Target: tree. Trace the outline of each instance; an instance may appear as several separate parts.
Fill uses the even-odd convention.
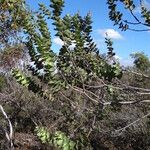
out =
[[[22,40],[22,26],[23,28],[24,21],[29,14],[30,13],[26,6],[24,5],[26,5],[24,0],[10,0],[6,1],[4,0],[0,0],[0,42],[1,43],[0,48],[0,66],[1,70],[5,71],[15,66],[18,62],[23,57],[25,53],[24,54],[25,47]]]
[[[6,0],[1,0],[0,3],[0,24],[1,28],[0,33],[0,40],[1,44],[4,44],[9,43],[10,45],[10,42],[13,43],[12,40],[18,40],[16,36],[16,35],[20,30],[22,27],[23,23],[22,19],[23,20],[28,13],[25,7],[25,1],[23,0],[12,0],[4,1]],[[0,49],[1,47],[2,49],[4,45],[3,46],[1,45]]]
[[[114,23],[114,25],[118,25],[121,30],[124,31],[128,30],[137,31],[149,31],[150,23],[150,11],[146,6],[144,2],[144,0],[139,0],[139,4],[135,5],[135,1],[133,0],[107,0],[107,4],[109,9],[109,17]],[[120,10],[119,9],[121,3],[124,7],[124,9],[128,11],[129,12],[131,16],[131,20],[126,19],[125,17],[125,13],[124,13]],[[137,11],[137,7],[138,8],[140,12],[140,17],[139,19],[139,15],[135,14],[136,10]],[[143,28],[141,30],[141,26],[145,28]]]
[[[13,69],[12,72],[18,83],[26,87],[33,94],[34,92],[36,96],[43,97],[37,102],[41,103],[29,117],[36,128],[37,135],[43,143],[47,143],[64,150],[68,150],[77,149],[81,150],[88,149],[96,149],[97,136],[104,135],[121,135],[132,126],[144,119],[150,115],[147,111],[139,114],[140,107],[134,104],[148,103],[147,96],[150,90],[138,87],[131,86],[130,84],[124,84],[120,79],[123,74],[122,68],[120,66],[113,58],[115,54],[113,48],[112,41],[106,37],[106,41],[108,52],[106,58],[103,58],[99,52],[91,36],[92,27],[91,14],[88,13],[84,18],[78,13],[72,16],[68,14],[62,17],[62,11],[64,4],[64,0],[51,0],[50,8],[43,5],[44,4],[39,4],[39,11],[35,14],[27,15],[23,27],[26,39],[25,44],[29,54],[31,62],[35,64],[26,66],[29,71],[25,72],[18,69]],[[52,43],[50,33],[47,22],[47,19],[52,19],[56,32],[56,36],[60,38],[65,44],[60,48],[59,54],[54,53],[51,47]],[[27,108],[21,103],[16,102],[15,105],[22,107],[21,112],[29,113]],[[35,105],[32,97],[27,104]],[[73,49],[69,48],[72,44],[76,45]],[[134,117],[130,119],[129,114],[133,114]],[[124,115],[127,118],[124,122]],[[48,115],[44,115],[47,111]],[[128,109],[130,105],[132,108]],[[46,118],[42,118],[43,115]]]
[[[98,112],[102,110],[96,110],[101,106],[101,102],[95,94],[87,90],[88,88],[88,83],[94,84],[94,82],[96,83],[97,78],[100,78],[100,82],[104,78],[107,82],[111,82],[115,78],[120,78],[122,73],[119,64],[114,62],[111,64],[108,63],[110,59],[114,56],[111,39],[105,39],[108,46],[108,62],[101,57],[95,43],[90,35],[92,30],[91,21],[91,15],[87,14],[84,18],[78,13],[73,16],[65,15],[62,19],[61,15],[62,7],[64,5],[64,1],[51,1],[52,14],[51,18],[54,20],[55,30],[57,31],[56,35],[65,43],[60,50],[58,57],[51,49],[51,39],[47,24],[45,18],[48,15],[44,12],[49,12],[49,10],[40,4],[40,12],[38,12],[36,16],[32,16],[27,19],[25,24],[24,29],[27,34],[27,41],[26,45],[29,51],[30,58],[34,63],[34,67],[29,65],[29,71],[31,69],[32,75],[24,75],[18,70],[14,70],[13,73],[18,82],[25,86],[30,90],[51,101],[52,105],[56,105],[55,110],[56,112],[60,112],[61,116],[54,116],[56,120],[63,116],[64,120],[61,125],[57,126],[57,130],[61,130],[69,135],[74,134],[73,138],[80,142],[76,145],[79,149],[87,145],[87,147],[90,146],[87,136],[91,136],[90,135],[92,128],[90,126],[89,121],[92,122],[96,119],[96,115],[91,113],[95,111],[96,114],[98,114],[98,121],[101,117],[101,112],[99,115]],[[75,44],[75,48],[72,50],[69,45]],[[74,96],[74,98],[70,95],[70,91]],[[79,129],[77,131],[71,130],[77,128]],[[35,81],[35,77],[39,80],[38,82]],[[43,90],[46,85],[47,90]],[[62,104],[64,108],[59,108]],[[68,99],[67,96],[69,93],[70,97]],[[80,96],[78,100],[78,91]],[[88,110],[92,108],[92,112]],[[85,139],[82,143],[82,138]],[[71,96],[74,100],[72,102]],[[97,99],[92,98],[93,96]],[[41,69],[43,73],[40,72]]]
[[[134,60],[135,67],[141,71],[144,72],[148,72],[150,68],[150,61],[148,57],[149,56],[147,56],[143,53],[142,52],[140,53],[136,52],[138,53],[131,54],[131,56]]]

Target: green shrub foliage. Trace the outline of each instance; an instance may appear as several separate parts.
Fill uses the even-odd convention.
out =
[[[32,64],[28,64],[28,73],[24,73],[17,69],[12,70],[12,74],[20,84],[26,87],[33,92],[47,99],[49,99],[55,109],[60,112],[60,116],[65,118],[65,120],[56,130],[55,134],[50,135],[44,128],[37,128],[37,134],[43,143],[48,142],[48,144],[52,140],[54,145],[64,150],[81,149],[90,149],[89,138],[92,128],[90,130],[89,126],[92,126],[92,121],[95,116],[100,120],[102,116],[101,110],[103,106],[100,101],[95,99],[94,94],[88,93],[94,98],[89,98],[86,93],[87,89],[85,85],[90,83],[93,84],[99,79],[109,83],[116,78],[121,78],[122,72],[120,65],[115,61],[113,56],[115,55],[112,45],[113,44],[110,39],[106,38],[106,43],[108,48],[108,52],[106,58],[104,58],[99,54],[99,50],[91,37],[92,27],[91,15],[89,12],[84,18],[78,13],[72,16],[68,14],[62,17],[62,12],[64,5],[64,0],[51,0],[50,8],[48,8],[42,4],[39,4],[39,11],[34,15],[27,15],[23,24],[24,32],[27,38],[25,44],[28,50]],[[56,31],[56,35],[64,42],[57,55],[51,48],[52,44],[50,32],[47,22],[47,18],[53,20],[54,30]],[[83,110],[85,116],[73,106],[78,103],[84,106],[85,100],[86,95],[92,102],[86,102],[89,109],[85,108]],[[69,101],[65,101],[62,97],[63,92],[70,94],[71,98],[64,97]],[[70,134],[74,132],[73,138],[71,139],[66,136],[65,133]],[[75,92],[78,90],[84,94],[80,96]],[[75,86],[75,91],[71,94],[71,93]],[[88,111],[92,108],[92,112]],[[105,90],[107,93],[107,87]],[[71,100],[72,97],[75,100]]]
[[[58,55],[55,54],[53,50],[51,50],[51,38],[49,30],[45,18],[45,10],[41,9],[41,12],[38,13],[36,17],[32,16],[26,19],[24,26],[25,31],[28,36],[28,40],[26,43],[27,48],[28,48],[32,63],[33,61],[35,65],[30,65],[28,69],[32,71],[32,75],[38,77],[41,81],[47,83],[50,87],[54,86],[56,91],[57,91],[63,87],[66,87],[66,83],[73,85],[80,85],[81,80],[85,82],[89,80],[89,77],[96,75],[101,78],[105,78],[105,79],[110,81],[116,77],[121,77],[121,69],[117,63],[110,64],[106,60],[102,58],[90,34],[92,30],[91,22],[91,17],[90,13],[83,17],[78,13],[73,16],[68,15],[68,14],[63,17],[59,16],[61,15],[62,8],[64,4],[64,1],[51,1],[51,6],[53,10],[51,16],[54,21],[55,29],[57,31],[56,36],[58,36],[64,43],[60,50]],[[111,59],[114,55],[113,49],[112,47],[112,43],[110,39],[105,39],[108,47],[108,58]],[[17,76],[17,71],[13,71],[14,76]],[[73,43],[75,45],[73,49],[71,47]],[[29,83],[25,85],[29,87]]]
[[[37,127],[36,129],[37,135],[40,139],[42,142],[43,143],[48,143],[63,150],[74,150],[75,148],[75,142],[71,141],[64,133],[60,131],[56,131],[53,135],[49,135],[51,134],[47,131],[47,129],[43,127]]]

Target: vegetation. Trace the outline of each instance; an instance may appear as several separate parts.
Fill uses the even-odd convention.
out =
[[[136,6],[134,0],[107,0],[107,2],[109,10],[109,17],[114,23],[114,25],[118,25],[121,30],[124,31],[128,30],[135,31],[149,31],[150,23],[150,12],[148,8],[146,6],[144,1],[143,0],[139,0],[139,5],[137,4]],[[122,4],[125,10],[129,12],[131,17],[130,16],[131,20],[126,19],[126,13],[124,13],[120,11],[118,6],[121,6],[118,4]],[[139,7],[140,17],[135,13],[137,8],[138,7]],[[142,30],[141,28],[142,26]]]
[[[0,58],[1,67],[6,74],[0,76],[0,109],[2,113],[0,117],[1,121],[0,127],[1,149],[48,149],[73,150],[124,149],[147,150],[150,146],[149,118],[150,86],[149,82],[150,76],[150,59],[143,53],[138,53],[132,54],[135,66],[128,68],[122,69],[119,63],[115,59],[115,53],[113,47],[113,42],[108,38],[104,39],[107,46],[107,56],[103,57],[91,36],[92,28],[92,22],[90,13],[83,17],[78,13],[72,16],[68,14],[63,16],[62,13],[65,2],[62,0],[51,0],[50,7],[43,4],[39,4],[39,9],[36,13],[28,10],[25,2],[12,0],[6,1],[0,0],[0,6],[7,16],[8,20],[3,19],[0,24],[7,29],[0,32],[0,39],[2,34],[6,34],[2,41],[1,53]],[[126,25],[130,22],[126,21],[125,25],[121,25],[122,14],[115,10],[117,1],[108,0],[110,12],[110,19],[120,26],[122,30],[131,29]],[[52,20],[57,35],[64,43],[60,49],[58,54],[52,50],[52,42],[50,32],[47,21]],[[125,1],[121,1],[131,13],[134,8],[133,2],[129,0]],[[17,38],[21,32],[24,38],[21,40],[17,40],[13,43],[10,39],[14,30]],[[20,60],[25,61],[27,65],[20,67],[16,62]],[[7,27],[3,24],[11,22]],[[145,23],[149,24],[148,19],[145,19]],[[148,14],[148,12],[145,7],[145,13]],[[147,14],[142,16],[147,18]],[[9,26],[11,30],[7,31]],[[6,64],[14,64],[11,66]],[[5,67],[9,66],[9,70]]]
[[[150,67],[150,61],[148,57],[149,56],[147,56],[143,53],[134,53],[136,54],[131,54],[132,58],[134,58],[134,61],[135,67],[141,71],[146,72],[148,72]]]
[[[24,0],[12,0],[4,1],[6,0],[1,0],[0,3],[0,46],[0,66],[2,70],[3,68],[3,72],[6,71],[7,73],[16,65],[18,65],[20,59],[24,59],[26,55],[25,50],[24,52],[25,48],[23,41],[23,37],[22,35],[23,29],[23,21],[30,13],[27,9],[25,4],[26,4]]]

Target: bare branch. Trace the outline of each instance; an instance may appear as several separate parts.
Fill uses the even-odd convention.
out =
[[[14,149],[13,140],[13,128],[11,122],[3,108],[1,104],[0,107],[0,109],[5,118],[8,122],[9,123],[9,127],[10,131],[8,132],[10,132],[8,135],[7,131],[5,132],[6,136],[7,139],[10,144],[10,149],[13,150]]]
[[[126,129],[132,126],[143,119],[149,116],[150,116],[150,111],[149,113],[136,120],[124,127],[120,129],[116,130],[115,130],[113,134],[117,135],[121,135]]]
[[[133,71],[125,69],[125,70],[122,71],[127,72],[135,74],[146,78],[150,79],[150,76],[146,75],[147,74],[140,73]],[[149,30],[150,30],[150,29],[149,28]]]
[[[125,105],[139,103],[150,103],[150,100],[139,100],[135,101],[122,101],[118,102],[118,104]],[[110,105],[114,102],[107,102],[103,103],[104,106],[109,105]]]

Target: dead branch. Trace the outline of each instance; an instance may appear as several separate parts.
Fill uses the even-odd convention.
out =
[[[14,150],[13,137],[13,128],[11,122],[3,108],[1,104],[0,107],[0,109],[3,115],[8,122],[9,126],[9,134],[5,129],[5,134],[7,139],[10,144],[10,150]]]

